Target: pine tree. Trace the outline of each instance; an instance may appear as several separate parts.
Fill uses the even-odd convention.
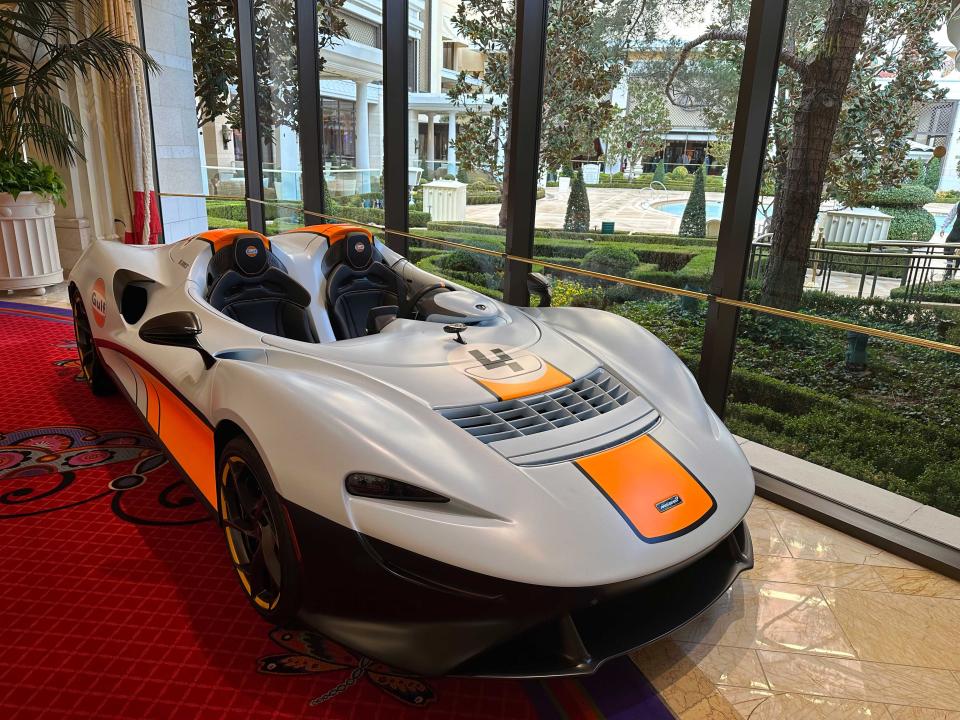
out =
[[[679,233],[680,236],[701,238],[706,236],[706,208],[704,167],[701,165],[695,173],[693,188],[688,199],[681,221]]]
[[[928,187],[936,193],[939,188],[941,172],[941,159],[933,156],[927,164],[921,177],[920,182]]]
[[[655,170],[653,177],[653,181],[661,183],[665,182],[666,173],[664,165],[662,158],[658,163]]]
[[[581,170],[576,173],[572,182],[564,222],[564,230],[575,232],[588,232],[590,225],[590,209],[586,185]]]

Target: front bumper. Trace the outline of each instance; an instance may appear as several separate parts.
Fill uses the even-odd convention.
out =
[[[660,573],[605,586],[568,588],[539,586],[503,580],[448,565],[359,534],[292,503],[286,503],[302,563],[300,618],[310,627],[351,648],[396,667],[424,675],[452,674],[491,677],[541,677],[592,673],[607,660],[654,641],[696,617],[722,595],[741,572],[753,566],[752,544],[745,522],[741,522],[723,541],[700,555]]]

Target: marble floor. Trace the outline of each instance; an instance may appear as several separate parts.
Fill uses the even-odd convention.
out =
[[[960,720],[960,584],[758,497],[746,517],[754,543],[755,563],[708,612],[663,640],[634,653],[632,657],[680,720],[817,720],[821,719]],[[2,299],[66,307],[65,284],[50,289],[44,297],[20,292]]]

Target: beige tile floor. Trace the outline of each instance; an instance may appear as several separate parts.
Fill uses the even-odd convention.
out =
[[[758,497],[746,517],[754,541],[755,565],[705,614],[663,640],[634,653],[633,658],[680,720],[821,720],[960,720],[960,584]],[[40,297],[21,292],[1,299],[67,307],[65,284]]]

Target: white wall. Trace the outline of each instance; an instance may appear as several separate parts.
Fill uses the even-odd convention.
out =
[[[150,76],[150,86],[160,191],[193,194],[206,194],[202,174],[203,161],[198,143],[189,25],[186,0],[143,0],[143,20],[146,49],[162,68]],[[208,228],[204,199],[187,198],[161,198],[164,242],[173,242]]]

